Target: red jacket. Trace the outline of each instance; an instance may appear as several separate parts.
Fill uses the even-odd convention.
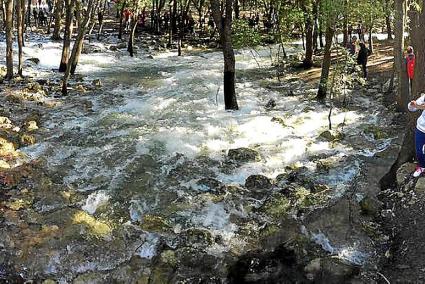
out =
[[[408,54],[406,57],[406,62],[407,72],[409,79],[413,79],[414,75],[415,61],[415,56],[412,52],[412,54]]]

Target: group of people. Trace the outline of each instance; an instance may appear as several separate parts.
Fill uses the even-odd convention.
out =
[[[48,13],[45,8],[38,8],[34,7],[32,11],[34,20],[35,26],[47,26],[48,24],[47,18],[48,14]]]

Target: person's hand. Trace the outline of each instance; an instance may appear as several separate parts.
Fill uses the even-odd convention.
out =
[[[417,106],[416,102],[417,101],[413,100],[410,102],[411,106],[416,108]]]

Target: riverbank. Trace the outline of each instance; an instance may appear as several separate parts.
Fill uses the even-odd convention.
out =
[[[27,57],[49,53],[52,57],[41,57],[39,62],[27,62],[33,66],[35,78],[21,83],[14,82],[1,92],[5,122],[4,150],[18,152],[9,160],[3,155],[1,218],[2,233],[0,276],[5,279],[46,280],[81,283],[92,281],[137,281],[155,283],[202,280],[211,282],[271,280],[286,277],[294,280],[339,282],[348,279],[377,279],[378,248],[389,242],[374,220],[379,176],[386,173],[397,150],[400,128],[398,116],[383,105],[386,76],[373,71],[367,83],[355,77],[346,94],[335,99],[332,114],[333,131],[327,131],[330,102],[320,105],[314,99],[317,83],[312,75],[319,70],[297,72],[287,69],[276,78],[276,68],[271,65],[268,48],[260,48],[254,58],[250,50],[240,50],[237,54],[238,81],[237,87],[241,108],[239,112],[224,112],[221,85],[221,52],[212,50],[188,50],[184,57],[177,58],[174,53],[149,48],[153,40],[145,37],[138,44],[139,55],[133,59],[128,57],[124,45],[119,42],[92,43],[83,56],[78,72],[71,82],[69,97],[59,95],[59,75],[52,71],[59,49],[55,44],[29,45]],[[388,53],[383,45],[370,63],[382,68]],[[24,134],[34,136],[31,145],[13,144],[14,139],[22,140]],[[29,111],[39,115],[27,118]]]

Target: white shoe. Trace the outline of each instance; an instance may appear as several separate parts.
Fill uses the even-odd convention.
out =
[[[413,173],[413,177],[415,177],[415,178],[420,176],[421,174],[425,172],[425,168],[424,168],[417,166],[415,172]]]

